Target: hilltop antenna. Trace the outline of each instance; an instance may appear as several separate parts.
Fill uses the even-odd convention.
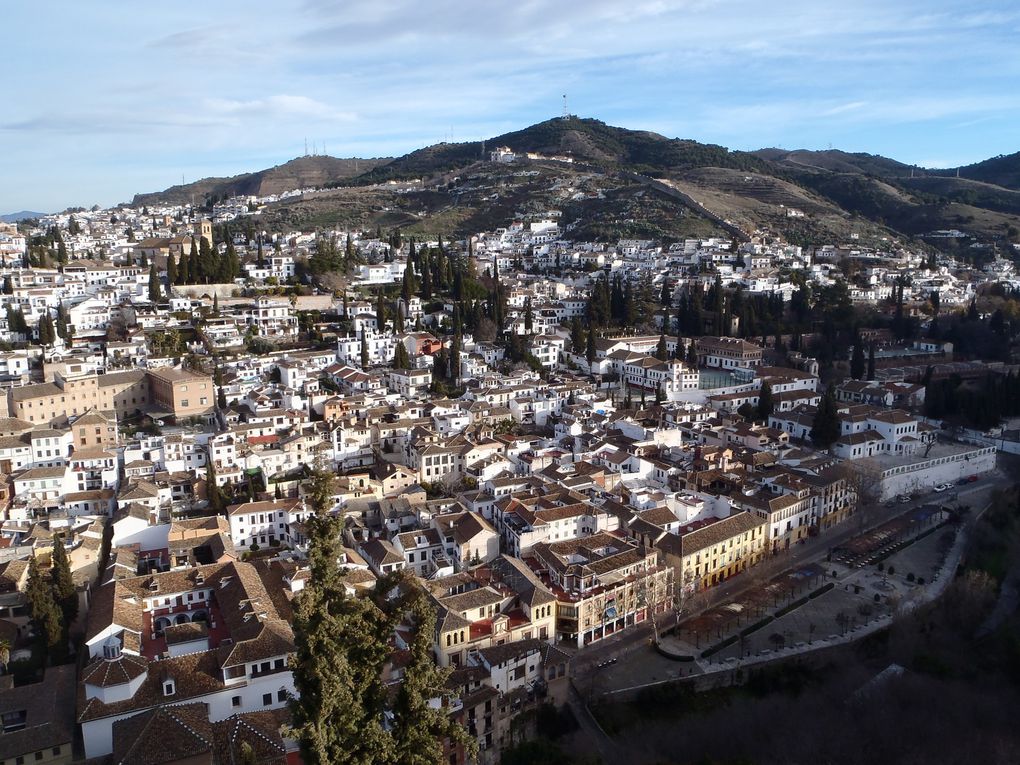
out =
[[[564,93],[562,97],[563,101],[563,110],[562,119],[565,120],[569,119],[569,114],[567,102],[567,95]]]
[[[308,157],[308,145],[307,138],[305,138],[304,141],[304,156]]]

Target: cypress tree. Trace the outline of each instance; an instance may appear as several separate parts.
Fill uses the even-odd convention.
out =
[[[61,538],[55,538],[51,563],[51,579],[54,599],[62,614],[65,628],[69,627],[79,613],[79,602],[77,589],[74,583],[66,549]]]
[[[56,337],[54,323],[51,315],[47,312],[40,320],[39,325],[39,340],[41,345],[46,346],[52,345],[55,341]]]
[[[380,290],[377,301],[376,314],[378,331],[381,332],[385,331],[387,314],[385,296],[384,292]]]
[[[360,353],[360,360],[362,369],[367,371],[369,364],[369,355],[366,335],[365,330],[362,330],[361,336]]]
[[[455,384],[460,378],[460,354],[462,342],[462,336],[458,331],[454,336],[451,346],[450,353],[450,359],[451,377]]]
[[[443,761],[443,739],[449,739],[453,745],[461,744],[467,751],[469,759],[473,758],[477,745],[465,729],[451,717],[445,705],[433,706],[430,700],[450,696],[446,686],[451,670],[439,668],[432,656],[432,648],[436,627],[436,612],[420,589],[416,591],[409,608],[414,621],[414,632],[409,647],[409,659],[405,669],[405,677],[398,690],[393,707],[393,735],[395,761],[404,765],[441,765]]]
[[[408,352],[403,342],[399,342],[395,344],[394,356],[391,365],[394,369],[410,369],[410,361]]]
[[[818,448],[826,450],[840,437],[841,427],[834,395],[831,386],[822,398],[815,415],[810,433],[811,439]]]
[[[571,322],[571,346],[572,350],[575,354],[579,354],[582,348],[585,344],[585,334],[579,318],[575,316]]]
[[[769,418],[774,410],[774,398],[771,386],[768,381],[763,381],[759,394],[759,398],[757,408],[757,418],[767,423]]]
[[[169,286],[177,283],[178,270],[176,260],[171,252],[167,257],[167,275],[168,289]]]
[[[668,358],[668,354],[666,338],[664,334],[661,334],[654,353],[655,357],[661,361],[666,361]]]
[[[154,303],[159,301],[161,294],[160,285],[156,268],[154,261],[150,266],[149,273],[148,296],[150,301]]]
[[[308,518],[310,581],[297,597],[294,619],[296,651],[292,665],[297,698],[291,700],[293,726],[299,737],[303,761],[309,765],[371,765],[393,761],[393,739],[383,727],[385,689],[380,675],[389,655],[388,641],[393,622],[369,600],[347,595],[344,573],[337,564],[342,551],[340,519],[330,514],[335,476],[318,470],[313,476],[308,496],[315,512]]]
[[[30,557],[26,594],[30,617],[36,633],[46,652],[52,658],[58,661],[64,657],[60,646],[64,636],[61,624],[61,611],[54,598],[53,590],[39,566],[38,559],[34,555]]]
[[[594,329],[589,329],[586,339],[585,357],[589,364],[589,368],[594,363],[597,357],[597,352]]]
[[[866,379],[872,382],[875,378],[875,345],[873,341],[869,347],[869,353],[868,355]]]
[[[863,352],[863,348],[859,338],[853,347],[853,351],[850,366],[850,371],[851,377],[855,380],[860,380],[864,376],[865,370],[865,360]]]
[[[189,255],[182,250],[179,261],[177,265],[177,274],[175,282],[178,285],[184,285],[189,283],[190,273]]]
[[[207,458],[206,474],[207,494],[210,509],[214,514],[219,515],[223,513],[225,508],[225,501],[221,487],[218,485],[216,472],[211,450]]]

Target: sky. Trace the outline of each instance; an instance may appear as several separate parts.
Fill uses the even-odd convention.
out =
[[[562,114],[564,93],[570,113],[620,126],[748,150],[770,147],[864,151],[927,167],[954,166],[1020,150],[1020,5],[1015,1],[853,0],[846,2],[735,0],[272,0],[153,3],[5,0],[0,17],[5,32],[0,79],[0,213],[25,209],[51,213],[72,206],[111,205],[185,181],[264,169],[304,154],[305,143],[336,157],[396,156],[436,142],[485,139]]]

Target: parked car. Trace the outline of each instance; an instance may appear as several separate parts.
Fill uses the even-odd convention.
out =
[[[978,476],[974,475],[970,475],[972,476],[968,476],[967,481],[972,483],[978,481]]]
[[[945,491],[947,487],[943,484],[941,484],[934,487],[934,492],[939,493],[941,493]]]

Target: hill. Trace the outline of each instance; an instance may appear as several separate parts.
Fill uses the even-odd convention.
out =
[[[539,153],[544,155],[569,156],[575,161],[605,170],[626,169],[638,172],[654,172],[709,166],[748,170],[764,170],[767,164],[750,153],[728,151],[725,147],[666,137],[652,132],[631,130],[607,125],[599,120],[571,116],[548,120],[521,130],[499,135],[484,142],[442,143],[412,152],[357,178],[355,183],[375,183],[393,179],[425,178],[469,165],[476,161],[488,159],[487,151],[504,145],[518,153]]]
[[[720,231],[741,237],[761,228],[802,244],[855,240],[862,244],[880,244],[892,238],[914,239],[941,229],[959,229],[982,241],[1016,241],[1020,227],[1020,154],[998,157],[957,170],[929,170],[874,154],[768,148],[753,152],[731,151],[721,146],[607,125],[601,121],[573,116],[549,120],[483,141],[434,144],[391,160],[339,160],[323,157],[301,158],[276,168],[226,179],[213,179],[135,198],[135,204],[200,197],[203,201],[230,194],[268,194],[302,186],[325,186],[331,191],[271,205],[263,219],[271,227],[367,226],[460,236],[505,225],[554,208],[561,211],[574,236],[610,241],[615,237],[671,238]],[[489,162],[489,151],[502,146],[533,158],[505,165]],[[969,247],[970,240],[923,239],[945,247]],[[389,183],[403,181],[400,191]]]
[[[163,191],[135,195],[131,203],[134,207],[165,204],[203,203],[212,198],[220,199],[241,195],[268,196],[299,188],[319,187],[358,175],[390,161],[389,158],[362,159],[354,158],[343,159],[326,156],[304,156],[272,168],[225,178],[206,178],[189,184],[173,186]]]
[[[886,179],[909,177],[913,174],[928,174],[924,169],[913,167],[885,157],[864,153],[850,153],[838,150],[813,151],[809,150],[786,150],[771,148],[751,152],[756,156],[767,160],[777,166],[788,166],[795,169],[809,169],[832,172],[871,175]]]
[[[0,215],[0,222],[9,223],[17,223],[23,220],[40,218],[46,214],[44,213],[23,210],[18,212]]]
[[[1007,155],[1001,155],[973,164],[945,170],[930,171],[934,174],[944,176],[958,176],[963,178],[991,184],[1014,190],[1020,190],[1020,152]]]

